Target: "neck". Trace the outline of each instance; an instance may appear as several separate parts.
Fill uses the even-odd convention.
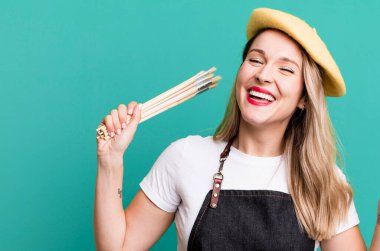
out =
[[[233,144],[234,147],[247,154],[259,157],[269,157],[278,156],[283,153],[283,139],[286,128],[287,123],[283,124],[271,125],[260,128],[253,127],[253,126],[246,122],[241,118],[240,120],[239,131],[238,135]]]

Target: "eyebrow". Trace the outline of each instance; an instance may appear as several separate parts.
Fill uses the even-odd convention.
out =
[[[289,62],[295,65],[295,67],[296,65],[298,69],[301,70],[298,64],[293,60],[286,57],[281,57],[280,60],[282,61]],[[260,49],[252,48],[254,49],[249,50],[248,54],[253,51],[255,51],[259,53],[264,55],[265,57],[265,51],[264,51]]]

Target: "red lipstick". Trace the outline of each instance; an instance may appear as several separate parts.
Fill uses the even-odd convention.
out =
[[[261,88],[257,86],[254,86],[250,89],[257,92],[259,92],[264,93],[270,95],[274,98],[274,95],[272,93],[267,90],[263,88]]]
[[[271,93],[267,90],[256,86],[252,86],[254,87],[250,88],[247,94],[247,101],[252,104],[258,106],[266,106],[271,104],[272,102],[265,99],[257,99],[253,98],[249,95],[249,91],[251,90],[257,92],[263,93],[266,94],[271,95],[274,99],[275,101],[275,98],[272,93]]]

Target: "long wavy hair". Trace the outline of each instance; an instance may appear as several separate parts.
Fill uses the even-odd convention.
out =
[[[289,122],[283,137],[284,156],[289,167],[290,177],[289,192],[292,198],[300,227],[305,230],[310,238],[320,241],[331,238],[335,233],[337,227],[347,215],[353,196],[352,188],[339,172],[336,162],[338,160],[342,164],[341,158],[337,146],[337,138],[329,116],[322,83],[321,69],[299,44],[302,54],[302,68],[304,79],[304,98],[306,102],[305,110],[296,109]],[[214,141],[228,141],[238,134],[241,116],[240,110],[236,100],[236,78],[235,80],[223,120],[217,128],[213,136]],[[254,40],[264,29],[259,32],[246,43],[242,57],[243,63]]]

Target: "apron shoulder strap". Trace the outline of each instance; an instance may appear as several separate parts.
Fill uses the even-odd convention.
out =
[[[235,138],[235,136],[228,141],[228,142],[225,148],[221,154],[220,157],[220,164],[218,172],[214,174],[213,181],[214,179],[213,185],[213,189],[210,202],[210,206],[211,208],[215,208],[217,207],[219,195],[223,179],[223,173],[222,173],[225,160],[226,160],[229,154],[231,146]]]

